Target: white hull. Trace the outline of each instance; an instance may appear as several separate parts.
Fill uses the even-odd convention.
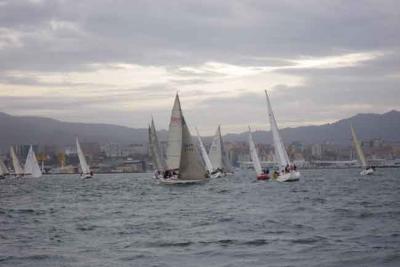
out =
[[[79,177],[82,179],[88,179],[94,177],[92,175],[88,174],[83,174]]]
[[[162,178],[158,179],[158,180],[160,184],[170,185],[183,184],[193,184],[202,183],[208,181],[208,179],[192,180],[187,180],[172,178],[166,179]]]
[[[296,171],[293,171],[291,172],[279,175],[276,180],[280,182],[289,182],[298,181],[301,175],[300,176],[300,172]]]
[[[371,168],[363,170],[360,172],[361,177],[362,176],[371,175],[374,173],[374,170]]]

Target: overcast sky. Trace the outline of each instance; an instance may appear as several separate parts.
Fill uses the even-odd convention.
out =
[[[212,134],[219,123],[224,132],[242,132],[250,125],[255,129],[269,129],[266,112],[264,89],[268,89],[278,123],[282,127],[325,123],[365,112],[382,113],[400,107],[400,2],[380,0],[372,1],[333,1],[329,0],[303,1],[174,1],[118,1],[82,0],[76,1],[16,0],[0,1],[0,111],[18,115],[44,116],[69,121],[110,123],[135,127],[146,127],[152,114],[158,128],[167,128],[175,92],[179,91],[185,117],[191,127],[197,126],[201,133]]]

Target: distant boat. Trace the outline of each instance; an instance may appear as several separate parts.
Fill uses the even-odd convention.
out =
[[[31,145],[25,162],[24,169],[24,175],[27,176],[27,175],[32,177],[37,178],[42,176],[42,172],[37,161],[35,154],[32,147]]]
[[[0,179],[4,179],[5,177],[9,175],[9,171],[8,169],[1,158],[0,159]]]
[[[265,90],[267,105],[270,124],[271,130],[273,137],[274,146],[275,154],[275,158],[279,167],[279,172],[277,178],[276,176],[277,181],[283,182],[298,181],[300,177],[300,173],[292,168],[291,167],[292,165],[289,158],[286,150],[282,141],[272,108],[268,95],[267,91]]]
[[[257,179],[258,180],[265,180],[269,179],[269,175],[267,173],[263,172],[259,159],[257,152],[256,147],[254,143],[250,127],[249,128],[249,134],[248,132],[249,138],[249,147],[251,160],[253,164],[254,170],[256,171]]]
[[[209,173],[211,178],[215,178],[218,176],[216,175],[211,175],[211,174],[213,171],[213,167],[208,155],[208,154],[203,143],[197,128],[196,127],[196,131],[199,145],[201,154],[206,167],[208,172]]]
[[[362,170],[360,173],[362,176],[366,175],[370,175],[374,173],[374,168],[370,166],[367,165],[367,162],[363,151],[354,129],[352,125],[351,124],[351,129],[353,140],[354,146],[355,146],[358,157],[361,164]]]
[[[152,120],[148,130],[149,140],[149,147],[151,158],[152,158],[155,170],[154,175],[155,178],[161,178],[163,174],[163,173],[167,168],[166,161],[165,161],[157,135],[156,129],[155,126],[153,118]]]
[[[24,172],[19,161],[18,157],[17,157],[13,147],[11,145],[10,149],[10,153],[12,161],[14,172],[15,177],[19,178],[24,176]]]
[[[168,137],[167,160],[167,165],[168,169],[164,172],[164,177],[159,179],[160,182],[164,184],[182,184],[203,182],[208,180],[208,176],[205,168],[201,160],[200,155],[193,141],[182,112],[178,94],[177,94],[175,98],[170,120]]]
[[[225,176],[228,174],[233,174],[233,169],[227,157],[224,147],[220,126],[218,126],[217,130],[211,145],[210,150],[208,155],[212,165],[213,169],[214,170],[210,173],[217,176],[218,177]]]
[[[76,138],[76,142],[77,152],[80,164],[81,172],[81,173],[80,177],[83,179],[91,178],[93,177],[93,173],[90,169],[88,165],[85,157],[81,148],[78,138]]]

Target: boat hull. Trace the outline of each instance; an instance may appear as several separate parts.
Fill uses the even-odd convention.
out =
[[[158,179],[158,181],[160,184],[171,185],[176,185],[193,184],[203,183],[207,181],[209,180],[207,179],[201,179],[195,180],[197,179],[192,180],[188,179],[188,180],[172,178],[164,179],[165,178],[162,178]]]
[[[82,179],[88,179],[93,178],[93,176],[89,174],[84,174],[79,177]]]
[[[261,174],[257,175],[257,180],[269,180],[270,178],[268,174]]]
[[[290,182],[299,181],[301,174],[300,176],[300,172],[296,171],[291,171],[291,172],[279,175],[276,180],[280,182]]]
[[[360,173],[361,176],[372,175],[374,172],[375,171],[371,168],[367,168],[369,169],[362,170]]]

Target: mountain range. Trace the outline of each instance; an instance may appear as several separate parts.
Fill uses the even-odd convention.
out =
[[[69,122],[64,122],[57,120],[48,118],[28,116],[14,116],[0,112],[0,148],[5,149],[14,144],[27,144],[68,145],[73,144],[76,136],[79,136],[81,142],[114,143],[127,144],[148,142],[147,129],[139,128],[132,128],[108,124],[75,123]],[[322,143],[328,142],[341,145],[350,144],[351,140],[350,126],[352,123],[361,140],[368,140],[374,138],[381,138],[386,141],[391,142],[400,142],[400,112],[395,110],[382,114],[359,114],[349,118],[330,123],[317,126],[305,126],[293,128],[285,128],[281,130],[281,135],[286,144],[294,141],[298,141],[305,144]],[[256,143],[272,143],[272,134],[268,131],[257,131],[253,133],[253,137]],[[230,142],[235,142],[240,141],[247,142],[247,132],[235,134],[226,134],[223,141]],[[166,140],[167,136],[167,130],[162,130],[158,132],[160,140]],[[206,138],[206,142],[210,142],[210,138]]]

